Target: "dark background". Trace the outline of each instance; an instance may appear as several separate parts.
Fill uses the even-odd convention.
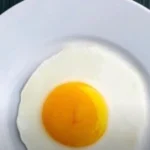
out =
[[[14,5],[24,0],[0,0],[0,15],[2,13]],[[150,0],[134,0],[137,2],[147,7],[148,8],[150,8]]]

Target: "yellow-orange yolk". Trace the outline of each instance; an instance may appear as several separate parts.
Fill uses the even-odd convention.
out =
[[[108,118],[108,110],[103,96],[95,89],[91,86],[87,84],[79,82],[69,82],[58,86],[48,95],[44,103],[42,110],[42,118],[43,124],[48,134],[54,139],[58,142],[64,145],[74,147],[78,147],[87,146],[92,144],[99,140],[104,134],[107,128]]]

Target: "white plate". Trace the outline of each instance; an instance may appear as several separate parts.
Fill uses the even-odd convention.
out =
[[[122,47],[132,54],[145,68],[146,72],[150,72],[150,12],[145,8],[132,1],[124,0],[51,0],[26,0],[0,16],[0,150],[23,150],[25,149],[20,141],[17,131],[15,122],[15,118],[17,111],[17,105],[19,102],[19,92],[27,78],[40,61],[52,54],[60,45],[55,46],[55,45],[48,49],[42,47],[50,46],[53,41],[63,39],[69,37],[74,37],[98,39],[104,39]],[[150,145],[147,141],[149,133],[144,135],[144,146],[142,150],[146,150],[150,149]]]

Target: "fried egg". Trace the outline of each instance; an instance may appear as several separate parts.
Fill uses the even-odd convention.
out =
[[[21,93],[21,99],[17,119],[17,124],[20,135],[23,142],[26,146],[28,150],[70,150],[74,149],[91,150],[135,150],[142,131],[145,125],[146,119],[146,111],[145,102],[147,98],[147,95],[144,82],[139,72],[134,66],[116,52],[111,50],[107,47],[92,43],[93,44],[70,43],[72,44],[66,44],[61,51],[43,62],[35,71],[31,76],[25,85]]]

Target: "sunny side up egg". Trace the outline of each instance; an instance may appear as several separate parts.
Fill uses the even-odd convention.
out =
[[[70,150],[74,149],[91,150],[134,150],[139,140],[140,134],[144,127],[146,120],[146,114],[145,103],[147,96],[144,83],[140,75],[137,70],[117,53],[109,50],[106,47],[94,44],[84,44],[72,43],[65,46],[63,50],[49,59],[44,61],[35,71],[27,82],[21,94],[21,100],[18,113],[17,124],[21,138],[28,150]]]

